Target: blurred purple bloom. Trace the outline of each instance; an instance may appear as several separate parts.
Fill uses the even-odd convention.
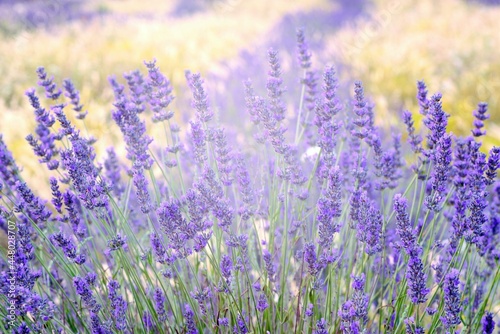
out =
[[[166,110],[174,98],[172,95],[172,88],[170,82],[160,71],[156,64],[156,60],[149,62],[145,62],[145,64],[148,69],[148,80],[147,84],[148,102],[150,105],[153,112],[153,122],[159,122],[171,119],[173,116],[173,112]]]
[[[316,328],[314,332],[314,334],[328,334],[328,325],[325,319],[323,318],[319,320],[318,320],[316,324]]]
[[[36,71],[37,75],[39,79],[38,84],[39,85],[45,89],[45,93],[47,98],[54,100],[57,100],[62,93],[60,89],[57,89],[57,87],[52,76],[50,79],[45,71],[44,67],[38,67]]]
[[[296,33],[298,55],[297,55],[301,68],[306,69],[310,68],[311,66],[311,52],[307,43],[305,39],[305,36],[304,29],[298,29]]]
[[[184,307],[184,313],[183,313],[186,325],[186,328],[187,334],[198,334],[198,331],[195,322],[195,317],[194,313],[191,308],[187,303]]]
[[[274,263],[273,262],[272,256],[270,252],[268,250],[264,250],[263,253],[263,258],[265,265],[265,267],[269,281],[274,282],[276,278],[275,276],[276,274],[276,268]]]
[[[86,116],[87,115],[87,111],[82,111],[83,107],[83,106],[80,102],[80,96],[79,92],[75,87],[73,83],[70,79],[65,79],[63,82],[63,87],[65,92],[64,95],[69,99],[70,99],[72,106],[73,104],[73,110],[78,113],[77,114],[76,118],[79,119],[83,120]]]
[[[480,102],[478,105],[477,109],[473,111],[473,116],[474,114],[475,119],[473,123],[474,127],[472,130],[472,133],[474,137],[478,137],[486,135],[486,131],[484,130],[483,129],[485,120],[489,119],[490,115],[487,115],[488,108],[488,104],[484,102]]]
[[[214,115],[210,109],[208,103],[208,99],[207,94],[203,86],[203,80],[199,73],[195,73],[188,76],[188,83],[193,95],[192,105],[196,112],[196,116],[199,122],[206,123],[212,119]]]
[[[263,292],[259,297],[257,303],[257,310],[260,312],[262,312],[269,307],[269,304],[266,296]]]
[[[195,162],[202,166],[208,159],[207,154],[206,141],[206,137],[205,132],[202,127],[202,123],[198,121],[190,121],[191,129],[191,137],[193,141]]]
[[[413,120],[411,112],[407,110],[406,109],[403,113],[403,121],[406,126],[408,134],[408,143],[410,144],[412,151],[416,154],[418,154],[422,152],[422,138],[418,133],[417,135]]]
[[[142,213],[146,214],[153,210],[154,206],[149,193],[148,186],[148,182],[142,171],[135,169],[133,172],[133,183],[136,189],[136,193],[138,202],[139,202]]]
[[[493,314],[490,312],[486,312],[481,321],[482,327],[482,334],[492,334],[494,330],[495,325],[495,321],[493,319]]]
[[[418,81],[417,84],[417,95],[416,95],[420,110],[420,114],[427,116],[429,108],[429,104],[430,102],[427,97],[428,92],[425,83],[422,81]]]
[[[319,268],[318,267],[317,257],[316,250],[314,243],[310,242],[305,244],[304,249],[304,258],[305,262],[307,265],[307,269],[310,275],[315,276],[317,273]]]
[[[165,296],[161,288],[155,288],[154,293],[155,309],[158,316],[158,318],[160,322],[164,322],[167,320],[167,316],[165,308]]]
[[[279,122],[285,119],[286,107],[282,99],[282,96],[284,92],[283,84],[283,80],[281,77],[281,66],[278,57],[278,52],[272,49],[268,50],[268,59],[270,67],[270,71],[268,73],[268,77],[266,86],[268,95],[270,113],[278,123]]]
[[[230,186],[233,180],[231,175],[233,167],[232,166],[232,154],[229,148],[228,148],[226,136],[223,129],[219,128],[215,130],[214,136],[215,152],[215,156],[217,163],[217,168],[219,172],[221,181],[224,186]]]
[[[104,162],[104,165],[106,182],[108,186],[116,197],[116,198],[120,198],[123,193],[124,193],[125,189],[125,185],[121,181],[120,170],[121,170],[119,161],[114,149],[111,147],[107,149],[107,157]]]
[[[222,276],[226,281],[230,279],[232,274],[233,267],[233,263],[231,257],[227,254],[222,257],[220,265],[220,268]]]
[[[342,208],[342,180],[339,168],[337,167],[332,167],[329,171],[327,185],[317,203],[317,219],[319,223],[318,229],[319,239],[319,244],[325,248],[330,248],[333,241],[334,234],[338,232],[340,228],[339,223],[334,221],[341,216]]]

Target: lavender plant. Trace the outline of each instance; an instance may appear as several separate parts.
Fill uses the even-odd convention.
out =
[[[109,79],[115,96],[112,115],[125,143],[126,156],[122,157],[111,147],[105,157],[96,157],[93,138],[66,117],[71,107],[80,123],[86,116],[76,87],[67,79],[61,87],[41,68],[37,71],[47,107],[43,107],[37,89],[26,91],[37,121],[36,132],[26,137],[35,154],[52,174],[47,183],[53,197],[44,200],[33,192],[0,135],[0,226],[9,241],[0,261],[0,323],[5,333],[456,333],[492,333],[498,319],[500,271],[500,182],[497,175],[500,148],[494,148],[486,155],[479,139],[486,134],[483,125],[488,117],[487,104],[479,103],[471,137],[458,138],[447,131],[447,118],[438,92],[429,98],[424,82],[419,82],[417,97],[426,128],[423,134],[416,131],[411,111],[400,115],[407,129],[407,144],[401,143],[400,134],[376,127],[374,105],[366,96],[361,82],[355,82],[352,101],[343,104],[335,67],[325,67],[321,85],[303,30],[297,33],[300,95],[286,96],[279,51],[268,51],[269,68],[266,87],[254,87],[250,79],[241,85],[246,104],[237,111],[249,113],[237,137],[233,125],[221,126],[203,78],[197,73],[185,73],[194,111],[189,127],[177,126],[170,82],[153,61],[145,63],[145,70],[126,73],[123,80]],[[149,126],[159,127],[165,135],[154,139],[146,134]]]

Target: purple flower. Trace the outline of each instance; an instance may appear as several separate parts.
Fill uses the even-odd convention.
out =
[[[438,149],[437,147],[440,140],[445,136],[448,123],[449,114],[445,113],[442,108],[442,104],[441,100],[442,96],[439,92],[431,97],[429,104],[429,110],[424,121],[424,123],[429,130],[427,137],[427,144],[428,150],[425,152],[426,156],[430,158],[432,162],[436,163],[438,159],[437,154]]]
[[[33,222],[37,224],[42,224],[47,221],[50,216],[51,216],[51,212],[47,209],[41,199],[33,194],[33,193],[26,183],[21,181],[17,181],[16,185],[16,189],[19,195],[19,199],[16,205],[16,210],[21,211],[25,210],[25,211]]]
[[[262,312],[269,307],[269,304],[266,296],[263,292],[259,297],[257,301],[257,310],[260,312]]]
[[[80,265],[85,261],[85,257],[77,257],[76,247],[75,245],[70,239],[66,238],[62,232],[59,232],[59,233],[52,235],[50,239],[57,246],[61,248],[66,256],[70,259],[74,261],[78,260],[78,262],[83,261],[82,263],[76,263]]]
[[[270,71],[268,73],[268,77],[266,85],[269,102],[269,109],[270,113],[274,119],[278,122],[282,121],[285,117],[286,107],[282,99],[282,96],[284,92],[283,84],[283,80],[281,77],[281,66],[278,57],[278,52],[272,49],[268,50],[268,59],[270,67]]]
[[[125,330],[127,326],[126,320],[127,302],[120,296],[118,294],[120,288],[120,284],[115,280],[111,280],[108,284],[109,291],[108,295],[110,302],[111,311],[115,325],[116,329],[120,331]]]
[[[56,177],[50,177],[50,182],[52,194],[52,202],[57,212],[62,213],[62,201],[63,201],[62,197],[62,193],[60,192]]]
[[[125,187],[121,181],[120,172],[120,164],[114,149],[111,147],[107,149],[107,157],[104,162],[104,165],[106,182],[108,186],[116,197],[119,199],[125,190]]]
[[[408,284],[408,288],[407,292],[413,304],[425,303],[427,299],[426,295],[428,294],[430,290],[426,288],[427,277],[425,273],[422,261],[415,251],[410,254],[406,276]]]
[[[74,111],[77,112],[77,119],[81,119],[82,120],[86,117],[87,113],[87,111],[82,112],[83,106],[80,102],[80,96],[79,92],[75,87],[71,80],[66,78],[63,82],[63,87],[65,92],[64,95],[68,98],[70,99]]]
[[[489,185],[493,184],[497,176],[497,171],[500,166],[500,147],[493,147],[490,151],[488,161],[488,168],[485,173],[486,177],[486,183]]]
[[[304,260],[307,265],[307,268],[310,275],[315,276],[317,273],[319,268],[318,267],[317,256],[315,247],[314,243],[310,242],[305,244],[304,249]]]
[[[46,73],[44,67],[38,67],[36,71],[37,75],[39,79],[38,84],[39,85],[45,89],[45,93],[47,98],[54,100],[57,100],[61,94],[62,93],[60,89],[57,89],[56,85],[54,82],[53,77],[49,78]]]
[[[151,314],[146,310],[144,310],[142,318],[142,321],[146,330],[153,330],[153,320]]]
[[[119,127],[123,135],[127,151],[127,159],[133,162],[135,167],[141,169],[150,169],[153,163],[153,161],[149,154],[149,150],[148,148],[153,139],[146,135],[146,127],[144,121],[140,120],[138,113],[142,111],[135,103],[131,102],[124,92],[124,88],[118,84],[113,77],[109,80],[113,87],[115,94],[115,109],[112,114],[113,119]]]
[[[407,212],[408,208],[408,203],[406,199],[400,194],[396,194],[394,197],[394,210],[396,213],[396,232],[402,242],[402,245],[405,250],[407,254],[411,254],[418,248],[417,244],[417,240],[410,221],[410,218]]]
[[[364,96],[364,92],[362,84],[360,81],[356,81],[354,90],[355,94],[353,109],[355,116],[354,120],[351,122],[357,127],[351,130],[351,135],[358,138],[362,139],[366,138],[369,134],[370,129],[369,128],[370,122],[370,118],[367,103]]]
[[[0,175],[2,180],[10,187],[14,187],[19,179],[18,172],[19,174],[19,169],[16,164],[13,157],[11,152],[8,149],[3,140],[3,137],[0,133]]]
[[[143,171],[134,168],[133,173],[133,182],[136,189],[136,194],[142,213],[146,214],[153,210],[154,206],[151,199],[148,189],[148,182],[145,176]]]
[[[240,194],[241,202],[238,212],[243,220],[248,220],[253,214],[254,197],[255,195],[251,183],[250,174],[243,157],[241,154],[236,154],[234,157],[234,161],[235,165],[234,172],[236,175],[236,181],[238,188]]]
[[[219,128],[215,130],[214,136],[215,148],[215,156],[217,163],[217,167],[220,175],[220,179],[223,185],[227,186],[231,185],[233,180],[231,176],[232,170],[232,155],[230,150],[228,147],[226,137],[224,130]]]
[[[220,268],[223,279],[224,278],[225,278],[227,282],[231,277],[233,268],[233,264],[232,260],[230,256],[226,254],[222,257],[220,265]]]
[[[73,280],[73,284],[75,287],[77,294],[80,295],[86,307],[90,309],[94,313],[98,313],[101,308],[101,306],[97,301],[93,295],[91,290],[91,286],[86,279],[76,276]]]
[[[259,114],[259,110],[255,107],[257,107],[256,102],[258,98],[255,94],[252,84],[252,80],[248,79],[244,81],[245,91],[245,102],[246,110],[250,116],[250,117],[252,121],[255,125],[258,125],[260,121]]]
[[[160,71],[156,64],[156,60],[149,62],[145,62],[145,64],[148,69],[148,80],[147,85],[148,101],[154,114],[153,118],[153,122],[159,122],[171,119],[173,116],[173,111],[167,111],[167,108],[174,98],[172,95],[172,88],[169,81]]]
[[[112,252],[127,247],[126,242],[127,237],[119,233],[117,233],[117,235],[112,238],[109,240],[108,240],[107,244],[109,252]]]
[[[486,135],[486,131],[482,129],[484,126],[484,121],[490,118],[489,114],[488,116],[487,114],[488,108],[488,104],[484,102],[480,102],[478,105],[477,109],[473,111],[473,116],[474,114],[475,119],[473,123],[474,127],[474,129],[472,129],[472,133],[474,137],[478,137]]]
[[[198,121],[190,121],[191,129],[191,137],[193,141],[195,161],[200,165],[203,165],[208,159],[207,155],[206,140],[205,132],[202,127],[202,123]]]
[[[408,143],[410,144],[412,151],[416,154],[418,154],[422,152],[422,137],[418,134],[416,132],[413,121],[411,112],[407,110],[406,109],[403,113],[403,121],[406,126],[408,134]]]
[[[424,334],[425,332],[423,328],[415,325],[415,321],[413,317],[409,317],[411,318],[404,319],[404,321],[406,328],[405,333],[408,334]]]
[[[305,38],[304,30],[302,29],[298,29],[296,33],[297,43],[298,56],[297,57],[300,64],[301,68],[306,69],[310,68],[311,66],[311,51],[310,51],[306,41]]]
[[[319,223],[319,243],[322,247],[327,248],[331,247],[333,240],[334,234],[338,232],[340,228],[339,223],[334,221],[341,216],[342,208],[342,195],[341,191],[342,187],[342,178],[338,167],[332,167],[329,171],[327,185],[317,203],[317,211],[318,209],[317,219]]]
[[[451,136],[446,134],[444,134],[437,142],[437,146],[435,150],[435,163],[432,175],[432,194],[426,197],[425,202],[428,208],[435,211],[439,211],[440,205],[443,201],[446,194],[448,181],[451,170],[450,164],[452,159]]]
[[[91,313],[91,323],[92,333],[95,334],[112,334],[112,331],[105,324],[104,326],[96,313]]]
[[[157,313],[160,322],[164,322],[167,320],[167,316],[165,308],[165,296],[163,292],[160,288],[156,288],[154,292],[155,309]]]
[[[417,84],[417,95],[416,95],[418,102],[420,110],[420,113],[425,116],[428,114],[429,106],[430,101],[428,100],[427,95],[428,93],[427,88],[424,82],[422,81],[418,81]]]
[[[244,334],[248,333],[248,330],[245,322],[242,316],[238,314],[237,318],[237,322],[233,329],[233,333],[238,334]]]
[[[71,144],[71,148],[61,151],[62,165],[67,171],[80,199],[88,209],[99,208],[105,207],[108,203],[108,199],[105,190],[105,186],[99,176],[99,171],[94,164],[95,153],[92,147],[84,139],[80,137],[78,133],[73,133],[69,138]]]
[[[323,318],[319,320],[318,320],[316,324],[316,328],[314,332],[316,334],[328,334],[328,325],[325,319]]]
[[[454,174],[453,181],[455,188],[455,192],[453,198],[453,203],[455,212],[452,218],[453,236],[453,242],[456,243],[464,234],[469,224],[468,225],[466,214],[470,199],[470,184],[469,179],[472,167],[471,158],[471,138],[466,138],[464,139],[457,139],[456,148],[453,163],[452,173]]]
[[[229,325],[229,319],[224,317],[220,318],[218,318],[218,322],[219,326],[228,327]]]
[[[309,303],[305,312],[305,315],[308,317],[312,317],[314,313],[314,305],[310,303],[310,305]]]
[[[145,95],[149,94],[151,89],[154,89],[146,84],[143,76],[140,71],[136,70],[129,73],[125,73],[123,76],[127,82],[127,86],[129,87],[130,95],[130,100],[133,105],[132,109],[137,113],[141,113],[146,110],[145,104],[147,96]]]
[[[263,259],[265,264],[265,268],[267,273],[268,279],[272,282],[274,282],[276,278],[275,276],[276,274],[276,270],[275,266],[273,262],[271,253],[267,250],[264,250],[263,253]]]
[[[373,255],[381,250],[381,246],[380,241],[382,234],[383,217],[381,212],[375,207],[375,203],[368,198],[366,191],[363,191],[356,205],[360,205],[356,212],[357,219],[357,223],[355,227],[358,240],[365,244],[365,252],[369,255]]]
[[[158,234],[154,232],[150,234],[150,241],[153,252],[154,255],[157,262],[161,263],[165,263],[165,259],[166,251],[161,239]]]
[[[341,308],[338,312],[338,316],[340,319],[340,328],[343,333],[350,334],[360,334],[360,327],[359,320],[357,320],[355,307],[352,301],[348,300],[342,304]]]
[[[459,286],[460,283],[459,278],[459,274],[458,270],[453,268],[445,277],[444,282],[443,289],[444,297],[444,314],[441,319],[446,328],[450,328],[461,323],[460,316],[461,306]]]
[[[336,138],[340,128],[340,122],[333,119],[342,109],[341,103],[337,97],[337,92],[338,82],[335,70],[333,67],[328,67],[325,71],[323,77],[324,82],[323,89],[323,101],[319,102],[316,107],[314,123],[318,129],[318,145],[321,149],[320,164],[321,162],[320,177],[326,179],[329,169],[331,169],[335,160],[335,154]]]
[[[214,114],[209,108],[207,95],[203,86],[203,80],[199,73],[195,73],[188,76],[188,83],[193,95],[192,105],[196,112],[196,115],[199,122],[206,123],[212,119]]]
[[[493,319],[493,314],[490,312],[486,312],[481,321],[483,334],[492,334],[494,330],[495,325],[495,321]]]
[[[82,211],[80,203],[77,197],[68,189],[63,195],[64,204],[66,209],[68,213],[67,219],[69,221],[76,236],[83,239],[86,235],[86,228],[82,220]]]
[[[187,303],[184,308],[184,313],[183,313],[186,325],[186,328],[187,334],[198,334],[198,331],[195,322],[195,315],[191,308]]]
[[[12,333],[15,334],[27,334],[32,333],[31,329],[29,328],[25,322],[22,322],[18,327],[14,329]]]
[[[35,88],[31,88],[24,93],[28,98],[31,106],[33,107],[36,121],[47,128],[50,128],[55,123],[55,119],[46,109],[41,106],[39,99],[36,94]]]

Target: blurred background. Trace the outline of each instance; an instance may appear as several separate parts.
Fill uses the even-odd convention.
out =
[[[401,126],[400,116],[403,109],[411,110],[418,117],[416,98],[416,80],[425,80],[431,93],[442,91],[445,110],[454,116],[450,119],[450,130],[457,134],[468,134],[472,125],[472,112],[480,101],[488,102],[491,118],[486,124],[485,150],[500,143],[500,0],[481,1],[449,0],[297,0],[293,1],[279,0],[56,0],[0,0],[0,131],[19,164],[25,170],[23,175],[44,175],[24,137],[34,131],[34,117],[24,92],[37,84],[35,69],[42,65],[58,84],[70,77],[81,92],[81,101],[89,113],[84,124],[89,134],[99,139],[96,145],[98,156],[109,146],[122,141],[118,129],[111,119],[113,96],[107,79],[111,74],[120,78],[123,73],[138,69],[145,72],[143,61],[156,58],[162,71],[172,82],[176,99],[173,108],[181,125],[189,120],[191,113],[184,75],[185,70],[200,71],[206,79],[210,100],[221,121],[230,122],[245,112],[242,80],[249,76],[262,87],[267,73],[266,51],[270,46],[280,51],[289,91],[293,93],[298,83],[299,74],[295,58],[295,30],[300,27],[304,28],[313,52],[313,67],[321,72],[327,64],[338,67],[345,96],[351,96],[353,80],[363,80],[367,95],[376,103],[377,123],[381,126],[390,127]]]

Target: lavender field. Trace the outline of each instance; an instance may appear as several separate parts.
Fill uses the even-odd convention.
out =
[[[499,98],[500,6],[494,1],[360,1],[249,1],[229,0],[157,1],[0,1],[0,333],[374,333],[500,333],[500,129]],[[466,17],[468,29],[460,31]]]

